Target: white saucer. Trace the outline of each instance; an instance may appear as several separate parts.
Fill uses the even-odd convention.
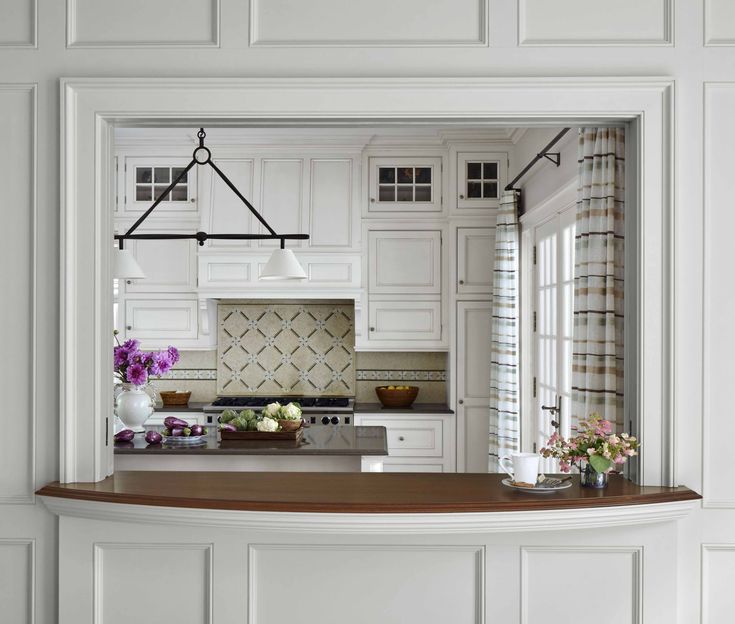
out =
[[[571,487],[572,483],[571,481],[567,481],[555,487],[545,486],[542,484],[538,484],[533,488],[525,487],[516,485],[511,479],[506,477],[502,480],[502,484],[513,489],[531,493],[548,493],[563,490]]]

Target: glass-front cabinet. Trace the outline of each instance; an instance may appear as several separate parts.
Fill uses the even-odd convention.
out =
[[[487,152],[480,153],[461,152],[457,154],[457,209],[492,208],[497,207],[506,181],[507,173],[507,154]]]
[[[370,191],[368,213],[379,213],[383,216],[403,212],[440,212],[442,208],[441,183],[441,158],[397,158],[382,157],[378,158],[370,158],[370,167],[369,181]]]

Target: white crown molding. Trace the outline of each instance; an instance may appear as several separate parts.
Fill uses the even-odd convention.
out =
[[[692,501],[611,507],[509,512],[457,513],[322,513],[242,511],[138,505],[78,500],[57,497],[41,496],[47,508],[56,515],[118,522],[245,529],[278,532],[344,534],[470,534],[536,531],[559,531],[632,526],[675,521],[684,518],[698,505],[698,501]]]

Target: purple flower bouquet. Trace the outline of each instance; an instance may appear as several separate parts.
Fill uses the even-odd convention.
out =
[[[139,341],[135,339],[130,339],[121,344],[116,345],[113,352],[114,362],[114,375],[123,383],[129,383],[139,387],[148,383],[150,377],[159,377],[167,373],[179,360],[180,356],[178,350],[170,345],[167,350],[157,351],[141,351]]]

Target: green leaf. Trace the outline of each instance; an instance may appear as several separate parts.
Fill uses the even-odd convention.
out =
[[[600,473],[604,473],[612,467],[613,463],[610,459],[607,459],[600,455],[594,454],[589,457],[589,462],[591,466],[596,472]]]

